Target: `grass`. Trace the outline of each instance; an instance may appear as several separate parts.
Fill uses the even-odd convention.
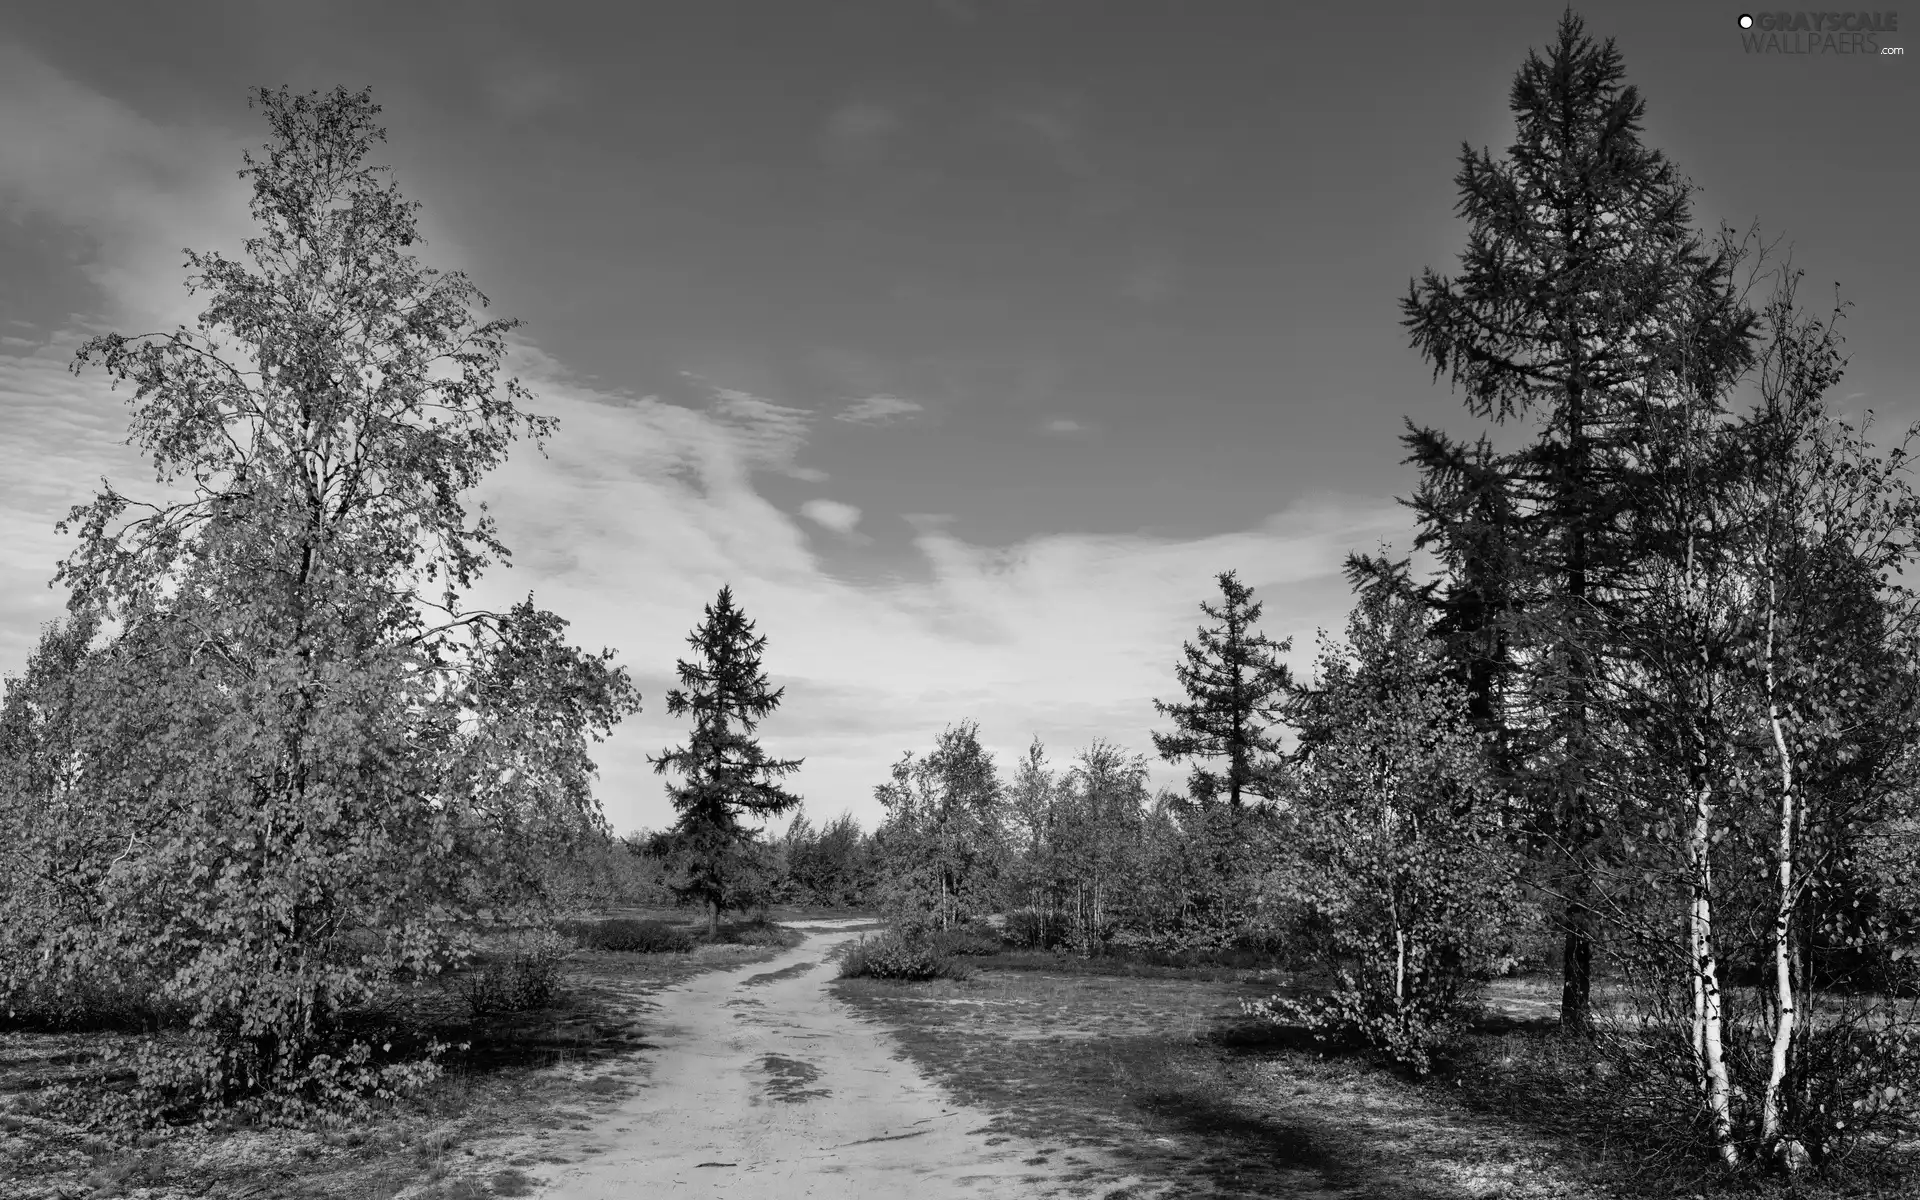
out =
[[[1303,1029],[1247,1020],[1244,1001],[1321,992],[1327,981],[1236,959],[1185,968],[1162,962],[1023,951],[969,960],[979,969],[970,980],[909,983],[863,978],[836,981],[837,996],[896,1032],[906,1056],[963,1102],[991,1112],[990,1134],[1031,1138],[1050,1148],[1041,1160],[1068,1148],[1104,1149],[1140,1178],[1172,1184],[1180,1195],[1423,1197],[1689,1197],[1733,1193],[1806,1197],[1911,1197],[1912,1175],[1898,1176],[1899,1164],[1837,1184],[1722,1178],[1705,1159],[1688,1155],[1674,1120],[1636,1111],[1622,1080],[1591,1042],[1563,1037],[1557,1027],[1557,982],[1534,976],[1500,980],[1489,987],[1484,1015],[1425,1078],[1386,1065],[1361,1048],[1319,1044]]]
[[[697,938],[709,944],[779,949],[791,949],[805,941],[805,932],[782,925],[763,915],[732,921],[724,921],[720,924],[717,936],[709,938],[703,926],[697,933]]]
[[[556,926],[559,933],[572,939],[583,949],[647,953],[689,952],[694,948],[695,938],[689,929],[661,921],[629,918],[610,918],[596,921],[563,921]]]
[[[1420,1082],[1372,1065],[1365,1056],[1318,1046],[1303,1031],[1247,1022],[1241,1002],[1273,995],[1277,986],[1268,972],[1224,966],[1183,973],[1174,967],[1047,955],[1004,955],[975,961],[982,969],[970,980],[907,984],[865,978],[835,983],[840,998],[895,1030],[908,1057],[965,1103],[993,1112],[990,1134],[1038,1139],[1052,1154],[1079,1147],[1103,1148],[1141,1178],[1174,1182],[1182,1195],[1423,1198],[1497,1195],[1516,1198],[1613,1196],[1603,1155],[1575,1140],[1463,1102],[1454,1081],[1436,1076]]]
[[[767,910],[769,918],[777,922],[816,920],[848,921],[857,920],[880,920],[879,915],[871,909],[829,906],[814,907],[794,905],[774,905]]]
[[[438,1200],[531,1194],[541,1166],[560,1160],[535,1153],[504,1162],[489,1154],[489,1139],[582,1124],[631,1093],[635,1054],[648,1048],[644,1019],[652,993],[705,972],[767,961],[803,935],[765,923],[742,921],[723,926],[719,942],[700,941],[691,952],[580,951],[567,960],[560,989],[546,1008],[474,1022],[452,987],[426,986],[392,997],[391,1008],[445,1040],[470,1042],[468,1050],[448,1055],[440,1081],[364,1121],[329,1129],[299,1130],[191,1125],[139,1136],[76,1127],[41,1115],[48,1086],[62,1081],[91,1089],[111,1085],[114,1077],[100,1054],[133,1039],[121,1033],[0,1033],[0,1193],[13,1200],[139,1195],[144,1200],[178,1200],[206,1196],[283,1200]],[[618,914],[685,925],[685,911],[675,914]]]

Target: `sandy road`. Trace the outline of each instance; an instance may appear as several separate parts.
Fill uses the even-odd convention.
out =
[[[1126,1181],[1111,1175],[1090,1190],[1082,1171],[1099,1161],[1077,1151],[1072,1157],[1019,1138],[987,1145],[986,1113],[956,1106],[902,1058],[887,1032],[860,1019],[826,992],[837,969],[824,956],[855,935],[833,922],[796,922],[811,936],[770,963],[707,974],[655,995],[660,1007],[646,1021],[651,1042],[644,1085],[596,1126],[573,1137],[583,1156],[547,1169],[543,1200],[609,1200],[661,1196],[894,1198],[1025,1197],[1064,1193],[1068,1173],[1081,1175],[1080,1194],[1099,1194]]]

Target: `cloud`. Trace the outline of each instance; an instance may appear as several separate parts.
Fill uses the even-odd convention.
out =
[[[1064,435],[1077,433],[1085,431],[1086,426],[1077,421],[1070,418],[1055,418],[1047,422],[1043,427],[1046,432]]]
[[[23,664],[35,641],[40,626],[64,614],[67,592],[49,587],[56,563],[74,549],[75,537],[56,533],[54,527],[74,506],[91,501],[103,475],[141,499],[165,499],[147,463],[126,443],[128,392],[113,393],[103,372],[94,369],[76,377],[68,368],[78,337],[68,334],[24,351],[0,352],[0,461],[0,671],[11,672]]]
[[[974,718],[994,753],[1009,761],[1036,732],[1063,756],[1102,736],[1150,753],[1146,731],[1159,726],[1150,701],[1173,695],[1172,667],[1222,569],[1237,568],[1268,605],[1263,628],[1275,637],[1294,636],[1296,671],[1310,665],[1315,626],[1339,627],[1348,604],[1339,566],[1346,552],[1407,534],[1400,506],[1333,495],[1305,501],[1255,528],[1199,539],[1050,533],[1001,548],[971,544],[948,516],[909,515],[920,577],[857,583],[836,577],[811,552],[799,522],[852,526],[856,509],[815,500],[790,517],[752,488],[753,459],[764,451],[718,412],[604,394],[564,376],[521,373],[561,425],[545,459],[521,452],[484,487],[508,544],[521,549],[514,569],[488,578],[502,602],[535,586],[539,602],[575,621],[571,635],[584,646],[614,645],[635,672],[647,705],[602,748],[603,798],[617,828],[668,820],[660,783],[643,758],[685,735],[658,705],[700,611],[724,582],[769,639],[766,668],[788,697],[761,729],[769,753],[808,760],[792,783],[817,815],[849,810],[870,824],[879,817],[870,790],[904,748],[924,749],[948,722]],[[1157,782],[1176,783],[1181,772],[1156,763]]]
[[[769,755],[807,759],[793,783],[815,813],[879,817],[870,792],[904,748],[924,749],[948,722],[978,718],[987,744],[1007,763],[1037,732],[1062,759],[1100,735],[1146,753],[1153,701],[1174,694],[1172,667],[1222,569],[1236,568],[1267,605],[1263,628],[1274,637],[1295,636],[1296,669],[1310,661],[1315,625],[1339,626],[1348,600],[1338,569],[1346,552],[1409,532],[1399,505],[1337,495],[1298,502],[1259,526],[1195,539],[1046,531],[1008,545],[982,545],[963,537],[964,518],[911,520],[910,572],[858,583],[827,570],[806,525],[851,522],[856,514],[815,501],[794,514],[760,493],[765,474],[819,478],[801,463],[815,415],[755,391],[720,387],[702,378],[698,404],[625,394],[580,378],[534,344],[521,342],[510,365],[534,393],[531,409],[560,418],[544,456],[524,444],[479,489],[516,557],[480,580],[473,602],[500,607],[533,590],[539,603],[571,620],[569,638],[587,647],[615,646],[643,693],[645,709],[598,749],[601,798],[616,828],[664,824],[672,814],[646,756],[685,739],[684,721],[666,716],[662,699],[703,608],[726,583],[769,641],[765,668],[787,699],[759,730]],[[259,139],[161,126],[8,52],[0,67],[0,183],[10,204],[27,204],[87,234],[108,318],[146,328],[184,300],[177,248],[245,236],[244,185],[232,177],[239,147]],[[78,327],[0,349],[0,670],[19,668],[41,622],[58,614],[64,597],[44,584],[69,543],[49,528],[69,505],[85,501],[102,473],[135,495],[152,497],[151,475],[124,444],[125,404],[96,373],[66,373]],[[918,411],[914,402],[877,390],[835,415],[863,424]],[[1155,763],[1156,782],[1176,783],[1181,771]]]
[[[826,499],[813,499],[799,506],[801,514],[824,528],[844,536],[853,535],[861,517],[861,510],[853,505]]]
[[[692,372],[682,372],[683,376],[700,383],[710,391],[709,409],[732,433],[744,461],[751,466],[775,471],[806,482],[822,482],[828,477],[817,469],[798,466],[793,460],[805,442],[812,414],[805,409],[783,405],[742,390],[715,386]]]
[[[896,419],[924,411],[924,406],[912,400],[889,394],[875,394],[852,401],[847,407],[835,415],[836,420],[852,423],[875,425],[889,423]]]
[[[215,129],[177,127],[159,123],[64,76],[17,44],[0,41],[0,211],[29,212],[86,234],[93,250],[81,269],[112,306],[90,317],[150,327],[191,320],[200,306],[183,288],[182,246],[237,254],[252,229],[247,187],[234,178],[242,150],[264,140]],[[47,315],[64,323],[67,313]]]
[[[889,145],[905,124],[904,118],[895,108],[871,102],[854,102],[844,104],[830,112],[824,122],[819,135],[821,151],[830,162],[844,167],[877,163],[884,156]]]

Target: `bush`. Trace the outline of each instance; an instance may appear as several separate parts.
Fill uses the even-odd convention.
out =
[[[185,1006],[162,996],[158,981],[148,975],[104,965],[59,977],[35,977],[25,969],[14,975],[22,981],[9,989],[0,984],[0,1028],[12,1027],[57,1030],[95,1030],[110,1029],[152,1031],[185,1023],[191,1012]]]
[[[971,924],[948,930],[925,934],[924,943],[939,957],[968,956],[985,956],[999,953],[1005,948],[1001,937],[989,927]]]
[[[555,927],[560,934],[574,940],[582,949],[606,951],[644,953],[689,952],[694,948],[695,940],[690,931],[653,920],[617,918],[598,921],[562,921]]]
[[[971,969],[938,952],[927,942],[911,943],[895,935],[889,935],[869,941],[865,938],[848,949],[842,960],[839,974],[841,978],[874,978],[917,982],[940,978],[963,979],[971,975]]]
[[[548,931],[539,934],[524,935],[511,939],[499,950],[456,977],[456,985],[475,1019],[545,1007],[556,992],[566,958],[573,949],[559,934]]]
[[[1065,914],[1035,909],[1015,910],[1007,914],[1004,935],[1006,941],[1021,949],[1048,949],[1069,943],[1071,936],[1071,929]]]

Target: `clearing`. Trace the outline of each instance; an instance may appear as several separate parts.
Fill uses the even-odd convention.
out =
[[[1132,1185],[1132,1195],[1155,1195],[1095,1150],[1070,1153],[1021,1137],[992,1136],[984,1128],[992,1114],[952,1103],[874,1025],[828,993],[837,969],[831,956],[870,922],[793,921],[811,936],[766,964],[710,973],[653,995],[646,1052],[598,1077],[625,1085],[619,1105],[582,1127],[505,1140],[489,1147],[486,1156],[512,1159],[538,1155],[550,1163],[531,1194],[551,1200],[597,1200],[638,1195],[712,1195],[749,1200],[760,1197],[960,1197],[1089,1194],[1096,1175],[1104,1191]]]

